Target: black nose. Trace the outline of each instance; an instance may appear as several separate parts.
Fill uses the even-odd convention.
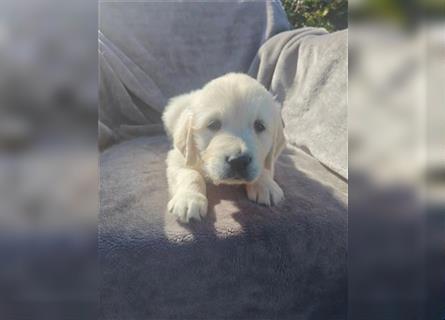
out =
[[[244,154],[244,155],[235,156],[227,157],[226,160],[229,164],[232,170],[239,173],[245,173],[247,167],[250,163],[252,159],[250,155],[248,155]]]

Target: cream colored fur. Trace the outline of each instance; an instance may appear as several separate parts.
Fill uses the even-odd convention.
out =
[[[163,115],[164,125],[173,142],[174,148],[169,152],[167,160],[167,175],[171,199],[168,204],[168,209],[182,222],[188,222],[192,219],[199,220],[207,215],[208,205],[206,194],[206,181],[216,184],[245,184],[248,199],[267,206],[276,204],[283,199],[283,192],[273,178],[275,161],[285,144],[279,105],[265,88],[255,80],[244,74],[231,73],[211,81],[201,89],[171,99]],[[249,154],[252,160],[248,167],[248,179],[233,179],[227,177],[230,170],[226,159],[237,154]],[[216,131],[208,128],[210,122],[218,120],[222,126]],[[255,130],[254,123],[259,120],[264,124],[265,130],[261,132]]]

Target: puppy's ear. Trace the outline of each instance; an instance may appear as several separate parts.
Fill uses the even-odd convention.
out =
[[[173,141],[174,147],[179,150],[186,160],[186,165],[191,166],[197,162],[197,152],[193,137],[193,114],[189,108],[192,102],[193,96],[195,92],[194,92],[176,97],[170,100],[166,108],[162,117],[166,131]]]
[[[285,141],[283,123],[280,114],[281,108],[277,103],[277,113],[275,119],[276,124],[275,125],[275,129],[273,133],[273,141],[272,146],[269,152],[266,157],[265,162],[265,168],[271,172],[272,178],[274,175],[274,168],[275,162],[278,157],[284,148],[285,146]]]

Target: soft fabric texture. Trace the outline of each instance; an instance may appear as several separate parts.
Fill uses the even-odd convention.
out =
[[[100,198],[101,209],[99,225],[99,252],[101,269],[100,314],[102,319],[345,319],[347,292],[346,265],[347,223],[347,185],[310,156],[296,148],[289,146],[277,160],[276,179],[285,192],[285,200],[276,207],[269,208],[260,206],[248,200],[241,186],[208,186],[209,215],[204,222],[187,225],[180,225],[171,214],[165,213],[168,197],[164,160],[171,144],[164,135],[150,138],[140,138],[111,147],[102,154],[100,163],[101,171]]]
[[[99,246],[101,272],[100,319],[346,319],[347,184],[342,177],[346,177],[346,32],[328,34],[322,29],[305,28],[292,31],[280,3],[275,1],[155,2],[100,2],[99,60],[100,66],[100,102],[99,145],[104,150],[101,156]],[[201,87],[210,80],[229,72],[245,72],[256,78],[283,103],[283,117],[288,146],[278,162],[276,170],[277,182],[283,188],[286,198],[278,207],[266,208],[248,201],[242,187],[208,186],[209,216],[201,224],[181,225],[165,211],[168,200],[165,166],[166,153],[172,146],[164,134],[160,118],[167,101],[174,96]]]
[[[340,175],[347,178],[347,147],[348,143],[347,128],[347,31],[336,32],[328,35],[323,29],[304,28],[281,33],[268,40],[259,50],[257,57],[250,67],[249,73],[254,76],[274,94],[283,105],[283,120],[285,124],[285,132],[288,142],[305,150]]]

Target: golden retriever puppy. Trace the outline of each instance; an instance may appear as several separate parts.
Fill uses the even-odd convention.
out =
[[[199,220],[207,214],[206,180],[214,184],[245,184],[248,199],[267,206],[276,204],[283,199],[283,192],[273,178],[275,161],[285,144],[279,105],[272,96],[259,82],[244,74],[230,73],[209,82],[202,89],[170,99],[163,115],[163,121],[167,132],[173,141],[174,149],[169,152],[167,159],[167,175],[171,199],[168,204],[168,210],[174,214],[178,220],[185,223],[193,219]]]

